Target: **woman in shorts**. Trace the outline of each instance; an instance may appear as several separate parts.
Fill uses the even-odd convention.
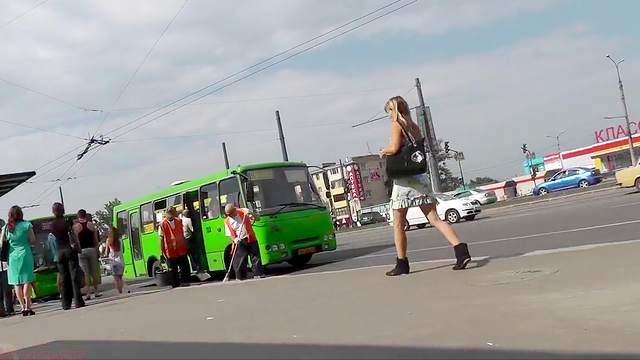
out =
[[[123,249],[121,239],[121,235],[118,229],[112,226],[110,226],[107,242],[106,251],[106,256],[111,260],[111,268],[113,275],[116,288],[119,294],[122,294],[125,284],[123,278],[124,269],[123,254]]]

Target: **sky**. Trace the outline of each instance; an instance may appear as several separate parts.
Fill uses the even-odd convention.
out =
[[[311,1],[260,0],[234,1],[178,0],[98,1],[44,0],[7,0],[0,3],[0,148],[4,150],[1,173],[37,170],[35,179],[0,198],[0,218],[11,205],[40,205],[24,210],[27,217],[49,215],[51,203],[59,199],[57,185],[62,184],[67,208],[95,211],[112,198],[127,200],[167,187],[173,181],[206,175],[224,168],[221,143],[226,141],[232,165],[281,159],[274,114],[280,111],[290,159],[315,164],[376,152],[388,142],[390,125],[387,119],[353,129],[352,125],[381,115],[385,100],[396,95],[404,96],[411,105],[418,105],[414,79],[420,77],[426,103],[430,105],[437,137],[450,142],[452,148],[465,152],[464,177],[489,176],[502,180],[522,173],[523,154],[519,149],[523,143],[541,156],[555,150],[555,134],[562,131],[561,148],[569,149],[593,144],[595,130],[618,125],[621,120],[603,120],[604,116],[622,114],[615,71],[605,54],[624,59],[621,68],[632,121],[640,102],[640,29],[634,17],[640,12],[640,1],[615,1],[420,0],[360,28],[231,85],[231,79],[211,88],[219,91],[165,115],[160,111],[133,123],[146,125],[136,128],[122,126],[169,103],[269,57],[385,5],[392,0]],[[106,135],[114,141],[89,153],[80,161],[73,160],[90,135]],[[402,0],[387,10],[410,2]]]

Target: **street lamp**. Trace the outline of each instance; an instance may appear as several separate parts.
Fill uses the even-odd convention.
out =
[[[621,101],[623,106],[624,112],[624,116],[626,123],[627,132],[629,147],[630,154],[632,166],[636,164],[636,159],[633,146],[633,137],[632,137],[628,110],[625,97],[623,84],[621,78],[619,66],[624,60],[624,59],[617,61],[612,58],[611,55],[605,55],[614,65],[616,69],[618,80],[619,88],[621,96]]]
[[[548,135],[545,137],[553,139],[554,137],[556,140],[557,149],[560,161],[561,167],[561,169],[564,169],[563,160],[561,153],[560,138],[560,136],[566,133],[568,131],[566,130],[561,131],[561,132],[554,136]]]

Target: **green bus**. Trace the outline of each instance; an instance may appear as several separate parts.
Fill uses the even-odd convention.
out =
[[[224,206],[228,203],[233,203],[237,206],[250,208],[261,216],[253,226],[259,243],[262,263],[266,265],[287,262],[295,266],[301,266],[309,262],[314,253],[336,249],[336,238],[329,211],[321,201],[310,175],[306,164],[299,162],[272,162],[243,165],[198,179],[173,183],[169,188],[119,205],[114,208],[113,225],[117,227],[122,235],[125,266],[125,279],[146,276],[153,277],[160,266],[161,254],[158,227],[166,208],[173,206],[178,210],[189,209],[194,228],[194,242],[197,256],[203,270],[211,272],[225,271],[230,266],[231,254],[231,243],[224,221]]]

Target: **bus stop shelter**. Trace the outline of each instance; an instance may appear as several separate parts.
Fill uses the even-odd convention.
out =
[[[3,174],[0,175],[0,198],[6,194],[20,185],[25,182],[36,174],[35,171],[29,171],[27,172]]]

